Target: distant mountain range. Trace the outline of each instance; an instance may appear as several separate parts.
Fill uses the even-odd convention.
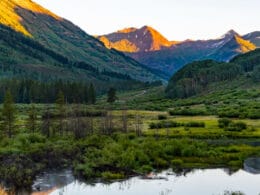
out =
[[[135,28],[127,28],[111,34],[99,36],[98,37],[104,44],[108,48],[112,48],[122,52],[150,68],[162,71],[166,77],[170,77],[175,72],[181,68],[186,64],[197,60],[210,59],[221,61],[228,61],[234,57],[234,56],[254,50],[258,47],[260,47],[260,31],[255,32],[242,36],[237,33],[233,30],[228,31],[226,34],[219,38],[210,40],[199,40],[195,41],[191,40],[181,41],[170,41],[153,28],[148,26],[145,26],[139,29]]]
[[[89,35],[69,21],[58,16],[30,0],[0,0],[0,66],[2,67],[0,75],[1,78],[22,77],[49,81],[59,79],[73,81],[82,81],[98,83],[102,86],[116,85],[122,81],[124,86],[130,86],[125,84],[126,80],[149,82],[161,79],[156,72],[118,51],[107,49],[99,40],[94,37]]]

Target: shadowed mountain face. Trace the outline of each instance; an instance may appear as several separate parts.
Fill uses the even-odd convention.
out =
[[[133,28],[126,29],[107,35],[100,36],[99,39],[109,48],[113,48],[123,52],[133,58],[149,67],[162,71],[165,75],[169,77],[186,64],[196,60],[211,59],[221,61],[228,61],[236,55],[256,49],[258,41],[258,33],[256,32],[242,37],[233,30],[228,31],[225,35],[217,39],[207,40],[201,40],[195,41],[189,40],[181,42],[173,41],[169,41],[158,32],[150,27],[145,26],[139,29]]]
[[[110,72],[107,77],[118,74],[127,75],[134,79],[142,81],[151,81],[159,79],[151,70],[134,60],[115,50],[109,50],[97,39],[87,34],[81,29],[65,19],[59,17],[30,0],[1,0],[0,5],[0,29],[2,33],[13,34],[8,40],[0,36],[1,48],[0,52],[7,52],[14,58],[11,60],[4,54],[0,57],[6,66],[10,65],[21,65],[24,70],[34,67],[37,72],[38,68],[47,69],[46,71],[52,71],[55,76],[55,72],[62,69],[65,75],[72,75],[76,72],[78,73],[73,77],[77,80],[80,73],[84,79],[99,77],[96,72]],[[32,48],[26,44],[30,41],[37,45],[38,49]],[[17,46],[17,40],[24,39],[24,45],[18,44]],[[47,50],[52,56],[43,52],[43,50]],[[68,67],[78,69],[73,71],[69,70]],[[80,66],[73,67],[74,64],[79,64],[80,61]],[[35,55],[31,52],[27,51],[34,50]],[[11,37],[19,37],[16,39]],[[56,55],[56,59],[52,58]]]

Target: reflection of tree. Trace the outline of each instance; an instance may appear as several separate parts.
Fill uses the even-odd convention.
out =
[[[245,160],[244,165],[244,170],[250,173],[257,174],[259,174],[260,172],[260,158],[247,158],[249,159]]]
[[[238,170],[233,170],[228,168],[224,168],[223,170],[226,174],[230,176],[236,173]]]

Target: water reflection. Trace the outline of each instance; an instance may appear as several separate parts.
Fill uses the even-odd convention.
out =
[[[62,171],[53,171],[45,172],[42,174],[36,177],[36,179],[32,187],[32,190],[35,191],[44,191],[57,188],[62,187],[71,183],[75,181],[75,179],[73,175],[71,170],[64,170]]]
[[[172,172],[166,171],[160,174],[160,176],[169,178],[166,180],[144,180],[139,177],[132,178],[126,181],[116,182],[109,184],[98,183],[94,185],[90,185],[76,181],[51,193],[53,195],[83,195],[87,194],[96,195],[142,195],[146,194],[153,195],[179,195],[196,194],[200,195],[223,194],[224,191],[240,191],[246,194],[251,195],[258,195],[260,192],[260,188],[259,183],[260,179],[260,175],[251,174],[243,170],[239,170],[239,171],[230,175],[226,173],[224,169],[209,169],[207,170],[194,170],[184,175],[178,176]]]
[[[98,183],[84,183],[79,181],[74,178],[71,170],[67,170],[56,172],[47,172],[38,176],[33,186],[34,193],[26,192],[17,192],[12,194],[25,195],[71,195],[84,195],[88,194],[93,195],[168,195],[185,195],[189,194],[202,195],[218,195],[223,194],[224,191],[240,191],[249,195],[260,195],[260,189],[259,183],[260,179],[260,174],[252,174],[244,170],[240,170],[236,172],[231,172],[226,169],[208,169],[202,170],[196,169],[198,170],[189,170],[182,174],[169,171],[165,171],[159,174],[157,178],[167,178],[167,180],[157,179],[153,179],[145,180],[140,177],[136,177],[123,181],[118,181],[110,184]],[[0,195],[8,195],[11,193],[6,193],[0,186]],[[257,161],[253,160],[247,161],[256,163],[259,167],[259,158]]]
[[[260,158],[250,158],[246,160],[245,159],[244,165],[244,169],[249,172],[255,174],[260,174]]]

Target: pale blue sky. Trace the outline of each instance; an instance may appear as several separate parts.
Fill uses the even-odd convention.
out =
[[[159,31],[169,39],[172,40],[197,39],[202,39],[215,38],[220,36],[230,29],[234,29],[241,34],[245,34],[253,31],[260,30],[260,0],[33,0],[59,15],[71,21],[79,26],[88,33],[94,35],[106,34],[127,27],[140,27],[146,25],[152,26]]]

